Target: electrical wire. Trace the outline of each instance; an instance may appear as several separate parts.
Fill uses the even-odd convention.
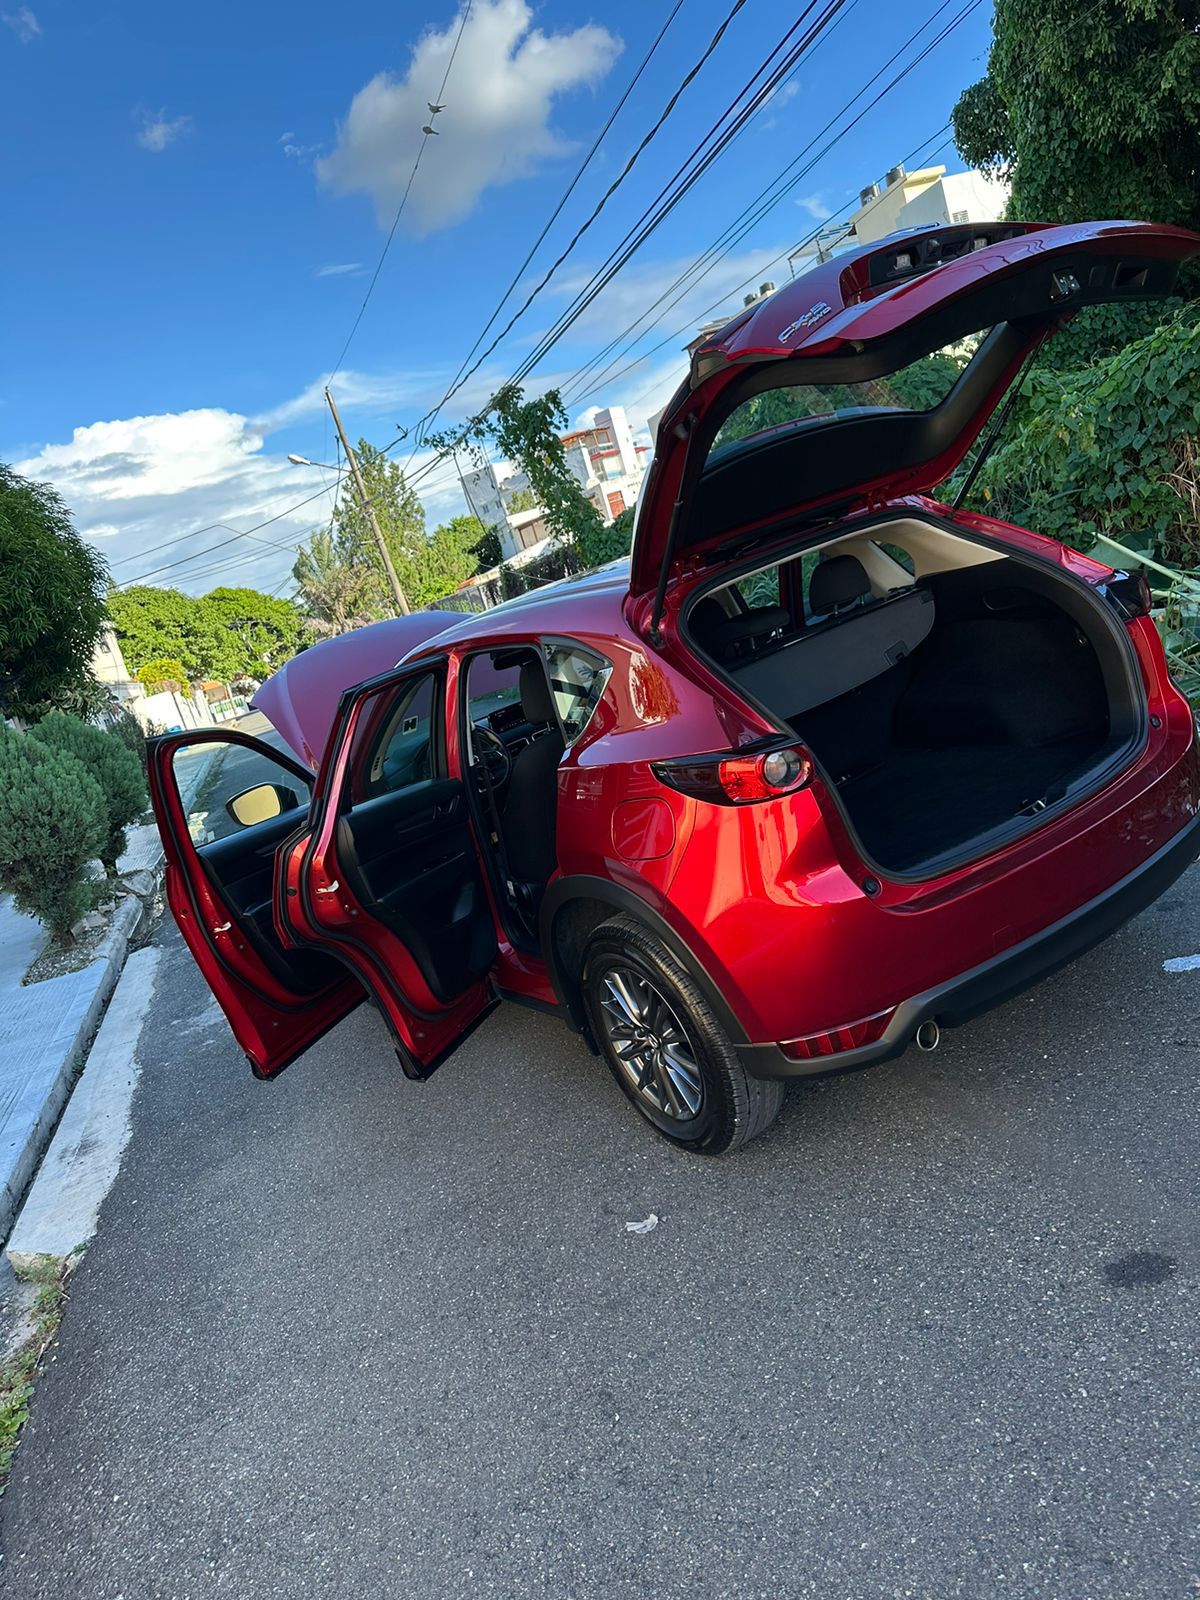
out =
[[[622,169],[568,243],[527,296],[525,300],[474,363],[457,377],[432,413],[421,419],[416,426],[419,431],[436,411],[444,407],[503,340],[546,287],[558,270],[602,213],[610,200],[631,173],[639,158],[667,121],[683,94],[711,57],[746,0],[736,0],[714,33],[700,56],[671,96],[657,118],[635,148]],[[785,33],[783,44],[799,25],[798,21]],[[768,58],[778,53],[782,45],[777,45]],[[805,14],[811,10],[815,0],[811,0]],[[415,450],[406,464],[406,470],[415,455]]]
[[[661,349],[694,330],[697,322],[722,308],[730,299],[755,282],[761,274],[816,240],[825,229],[854,207],[856,203],[853,199],[821,221],[814,230],[796,245],[790,247],[759,267],[749,276],[725,292],[706,308],[688,318],[686,322],[625,366],[604,378],[604,384],[610,384],[642,364]],[[934,150],[927,150],[932,141],[950,130],[947,124],[923,141],[902,159],[905,164],[925,150],[927,159],[933,158],[950,145],[950,139]],[[644,395],[632,404],[639,404]],[[736,310],[730,313],[731,318],[737,314]],[[654,386],[645,393],[653,393]]]
[[[782,80],[814,43],[848,0],[828,0],[812,25],[757,88],[754,83],[814,9],[818,0],[813,0],[780,41],[680,167],[623,240],[517,370],[506,387],[519,383],[558,341],[632,255],[661,224],[752,115],[777,89]],[[469,421],[451,445],[438,452],[435,461],[446,459],[490,409],[490,405]],[[432,469],[433,462],[409,478],[410,486]],[[475,363],[477,367],[498,341]],[[751,97],[738,109],[747,92]]]
[[[451,387],[434,408],[422,417],[406,436],[413,437],[418,447],[425,427],[436,418],[454,390],[468,363],[488,333],[569,199],[656,53],[665,36],[682,7],[684,0],[676,0],[666,19],[582,160],[537,237],[527,252],[483,327],[451,380]],[[397,439],[389,449],[401,441]]]
[[[855,126],[952,34],[983,1],[971,0],[849,122],[804,165],[795,170],[813,148],[924,32],[955,0],[945,0],[812,139],[756,196],[704,251],[688,265],[648,308],[561,386],[565,403],[577,404],[581,380],[588,379],[593,390],[607,379],[602,371],[608,358],[657,308],[674,295],[664,309],[664,315],[689,294],[737,246],[745,236],[793,191]],[[593,369],[599,374],[591,381]],[[634,337],[627,350],[638,341]]]
[[[357,331],[377,283],[408,201],[430,134],[424,132],[410,174],[388,234],[362,302],[333,369],[325,382],[329,384],[339,371]],[[473,0],[466,0],[462,15],[439,90],[433,103],[440,105],[443,101],[448,80],[466,24],[471,12]]]

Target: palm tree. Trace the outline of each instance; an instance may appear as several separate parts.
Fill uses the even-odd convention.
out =
[[[293,576],[300,589],[299,599],[315,631],[328,634],[339,634],[373,620],[371,613],[370,594],[375,575],[373,570],[349,560],[330,530],[318,530],[312,534],[307,545],[299,548],[293,568]]]

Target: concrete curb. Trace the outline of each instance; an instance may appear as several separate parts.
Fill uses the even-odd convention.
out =
[[[85,969],[25,988],[6,1012],[7,1033],[17,1070],[2,1107],[4,1126],[0,1141],[0,1238],[8,1235],[26,1188],[71,1091],[74,1073],[96,1028],[124,965],[129,945],[148,907],[136,892],[122,900],[95,958]]]
[[[29,1269],[48,1257],[62,1264],[77,1256],[95,1232],[100,1206],[115,1178],[130,1131],[130,1111],[137,1078],[135,1051],[152,993],[160,951],[152,947],[134,952],[128,959],[80,1077],[27,1196],[7,1244],[7,1257],[15,1270]]]

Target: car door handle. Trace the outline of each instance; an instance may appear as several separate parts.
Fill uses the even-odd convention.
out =
[[[457,796],[444,802],[441,802],[435,805],[433,814],[435,818],[445,818],[453,816],[457,808]]]
[[[320,895],[329,895],[336,894],[340,888],[339,880],[335,880],[327,887],[319,887],[314,890],[315,894]]]

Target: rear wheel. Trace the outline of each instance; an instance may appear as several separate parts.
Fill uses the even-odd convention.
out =
[[[599,926],[585,948],[582,975],[582,997],[594,1037],[622,1090],[661,1135],[688,1149],[716,1154],[742,1145],[771,1124],[783,1101],[783,1083],[750,1077],[740,1063],[729,1040],[695,983],[681,966],[634,918],[621,916]]]

